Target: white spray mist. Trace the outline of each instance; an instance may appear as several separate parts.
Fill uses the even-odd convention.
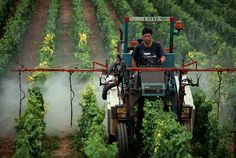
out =
[[[54,77],[49,78],[42,93],[47,111],[45,116],[46,128],[46,134],[50,135],[69,134],[74,131],[78,129],[78,119],[81,114],[81,106],[79,105],[81,97],[81,93],[85,87],[88,83],[94,85],[97,96],[99,106],[102,106],[106,104],[106,101],[102,100],[102,89],[97,78],[92,81],[79,81],[76,77],[77,73],[72,75],[72,86],[75,96],[73,102],[73,115],[72,128],[70,125],[71,110],[70,103],[70,92],[69,77],[69,73],[55,73]],[[18,118],[19,108],[19,101],[20,97],[19,83],[17,78],[13,79],[2,79],[1,85],[0,108],[0,137],[6,137],[10,135],[15,135],[15,118]],[[22,81],[22,88],[26,96],[22,103],[22,115],[26,109],[28,93],[27,91],[30,86],[26,81]],[[106,125],[106,118],[104,121],[104,125]]]
[[[15,78],[11,78],[13,79],[2,79],[1,83],[0,108],[0,137],[4,137],[13,136],[15,135],[15,118],[18,118],[19,113],[20,101],[20,96],[19,83],[17,79]],[[24,92],[26,96],[27,94],[28,83],[22,83],[22,89]],[[27,95],[26,98],[22,101],[22,105],[21,114],[23,114],[25,110],[26,106],[26,101]],[[22,96],[23,98],[23,93]]]

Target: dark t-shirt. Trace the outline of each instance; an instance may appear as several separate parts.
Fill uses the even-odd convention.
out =
[[[158,61],[160,58],[160,57],[164,55],[164,52],[162,47],[160,43],[158,42],[153,41],[151,47],[145,47],[144,44],[141,44],[136,47],[135,48],[132,55],[133,59],[137,62],[137,66],[148,65],[158,65]]]

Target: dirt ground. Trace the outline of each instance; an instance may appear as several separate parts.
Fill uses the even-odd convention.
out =
[[[33,67],[37,66],[38,62],[38,58],[39,56],[37,51],[40,43],[42,42],[44,29],[44,25],[46,21],[47,16],[47,12],[49,5],[49,1],[47,0],[38,0],[36,3],[36,7],[32,16],[32,19],[27,33],[23,42],[22,49],[19,56],[18,61],[26,67]]]
[[[66,0],[61,0],[60,3],[59,13],[59,17],[57,21],[56,40],[56,46],[55,50],[56,54],[56,67],[72,67],[76,66],[78,62],[75,59],[74,55],[75,49],[74,51],[75,46],[74,41],[73,41],[71,36],[70,35],[72,32],[72,1]]]
[[[34,67],[38,65],[39,56],[37,51],[43,39],[44,26],[46,21],[47,16],[47,12],[49,5],[49,1],[47,0],[38,0],[35,7],[31,20],[30,24],[23,41],[21,44],[21,50],[16,60],[16,62],[20,63],[21,65],[17,64],[13,65],[14,68],[20,68],[23,64],[24,66],[25,67]],[[19,74],[15,73],[10,73],[6,75],[8,77],[17,79]],[[21,76],[23,76],[23,81],[27,81],[27,76],[31,73],[25,73]]]
[[[6,138],[1,138],[0,141],[0,158],[8,158],[12,157],[13,151],[14,142],[15,136],[9,136]]]
[[[85,20],[86,23],[90,30],[89,40],[88,43],[91,50],[91,56],[92,60],[95,60],[105,64],[105,62],[108,58],[108,56],[103,47],[102,39],[102,35],[96,20],[94,12],[95,12],[93,5],[91,1],[92,0],[82,0],[83,9],[83,13]]]
[[[119,29],[120,27],[121,29],[122,25],[119,20],[118,16],[116,14],[114,9],[113,9],[109,0],[105,1],[108,2],[105,4],[107,4],[110,17],[114,22],[115,26],[115,30],[117,31],[117,34],[120,34]]]
[[[59,136],[59,148],[56,150],[52,151],[51,155],[53,155],[50,157],[56,158],[60,157],[65,158],[71,158],[78,157],[78,153],[76,151],[72,150],[72,143],[71,139],[68,135],[67,133],[60,132],[62,133]]]

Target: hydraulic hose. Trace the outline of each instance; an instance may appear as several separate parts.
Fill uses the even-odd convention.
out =
[[[103,89],[102,96],[103,100],[107,100],[107,92],[112,88],[120,84],[121,82],[121,76],[118,80],[118,81],[111,83],[107,84]]]
[[[103,100],[107,100],[107,92],[112,88],[116,86],[118,84],[115,82],[113,83],[111,83],[105,86],[103,90],[102,95]]]

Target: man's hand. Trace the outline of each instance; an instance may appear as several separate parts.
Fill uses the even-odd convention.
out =
[[[165,56],[161,56],[160,60],[162,65],[163,64],[164,64],[166,56],[165,58]]]

